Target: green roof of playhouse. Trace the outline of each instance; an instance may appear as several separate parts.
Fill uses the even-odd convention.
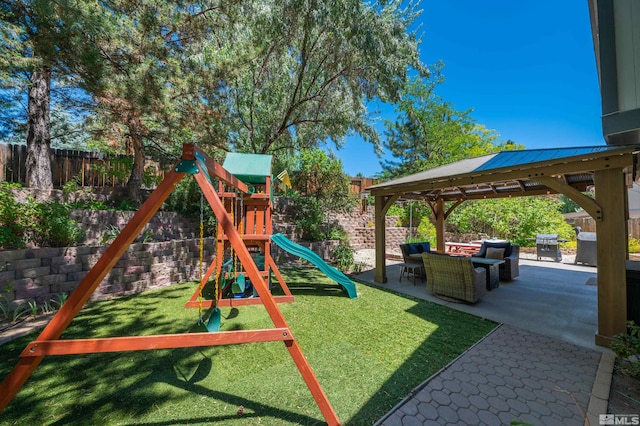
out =
[[[226,157],[223,166],[226,170],[245,183],[250,184],[262,184],[266,183],[266,177],[271,176],[272,155],[235,153],[229,152]]]

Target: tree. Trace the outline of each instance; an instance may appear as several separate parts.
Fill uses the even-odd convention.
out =
[[[50,122],[50,139],[52,148],[80,150],[89,150],[92,140],[92,130],[87,119],[86,113],[75,113],[60,102],[53,101],[50,110],[51,119]],[[13,110],[8,110],[4,115],[0,108],[0,118],[4,118],[8,124],[4,129],[4,132],[0,131],[0,142],[10,144],[24,144],[26,139],[27,127],[27,122],[22,120],[27,118],[26,112],[18,111],[17,107]],[[56,96],[52,94],[52,102]]]
[[[478,124],[471,116],[472,110],[458,111],[451,104],[435,94],[435,89],[442,81],[441,73],[442,63],[433,67],[433,73],[429,79],[420,77],[412,78],[403,89],[395,110],[397,114],[396,120],[389,120],[385,123],[386,133],[385,146],[393,156],[394,160],[385,160],[381,162],[384,178],[392,178],[407,175],[467,158],[474,157],[506,149],[516,149],[516,145],[512,143],[498,143],[498,133]]]
[[[115,147],[133,153],[134,161],[129,186],[132,198],[139,199],[145,156],[144,143],[158,140],[160,149],[169,134],[178,139],[186,132],[181,131],[190,111],[178,111],[190,101],[181,96],[186,67],[182,66],[188,44],[209,33],[207,13],[217,10],[214,2],[168,2],[161,0],[147,2],[71,0],[52,1],[44,0],[0,0],[0,14],[3,19],[0,29],[0,88],[22,87],[29,92],[27,113],[28,185],[45,189],[51,187],[49,152],[51,141],[49,112],[51,105],[52,82],[68,84],[80,89],[75,94],[91,93],[91,101],[82,100],[82,108],[99,112],[99,119],[90,121],[98,127],[97,134]],[[3,103],[11,104],[14,99],[4,96]],[[13,128],[2,128],[4,135],[12,133]],[[65,99],[67,103],[74,101],[73,96]],[[197,86],[195,82],[187,87],[192,89]]]
[[[347,210],[353,206],[354,200],[349,193],[349,177],[343,172],[341,161],[332,154],[328,154],[320,149],[316,148],[309,150],[305,150],[300,153],[298,169],[292,176],[292,186],[306,196],[296,201],[297,210],[295,216],[296,223],[303,229],[303,238],[314,241],[326,238],[329,230],[327,226],[321,226],[326,225],[329,213]]]
[[[339,146],[346,135],[355,132],[374,144],[379,144],[379,137],[369,118],[366,106],[367,101],[377,98],[386,101],[395,101],[410,69],[427,76],[427,68],[419,61],[418,38],[408,31],[418,13],[414,5],[403,8],[400,1],[363,2],[359,0],[338,0],[329,2],[296,0],[242,2],[243,18],[218,32],[203,57],[208,63],[224,69],[224,79],[217,90],[209,94],[206,104],[226,106],[222,110],[231,150],[262,153],[313,148],[329,140]]]
[[[459,111],[435,93],[435,89],[443,80],[441,73],[442,63],[435,65],[429,79],[418,77],[411,79],[402,91],[401,98],[396,107],[397,119],[385,122],[386,134],[385,146],[393,154],[394,160],[382,161],[383,171],[380,177],[390,179],[415,173],[461,160],[501,151],[524,148],[511,141],[502,143],[498,141],[498,134],[477,123],[471,116],[471,110]],[[549,229],[556,225],[561,226],[555,221],[552,227],[547,220],[556,220],[558,215],[543,218],[536,215],[544,210],[535,208],[540,201],[527,199],[506,199],[464,203],[455,209],[449,219],[450,224],[455,224],[454,231],[463,232],[481,232],[514,240],[518,242],[529,237],[532,228]],[[426,235],[431,231],[425,219],[421,218],[422,233]],[[534,213],[527,217],[523,212],[521,220],[517,218],[518,211],[530,213],[533,209]],[[436,218],[431,217],[432,224]],[[420,210],[426,210],[424,205]]]
[[[162,110],[165,103],[168,72],[165,59],[169,57],[169,44],[162,36],[162,28],[170,28],[170,14],[177,8],[165,2],[147,2],[143,3],[120,1],[103,2],[104,12],[108,17],[105,21],[104,34],[95,41],[100,50],[100,59],[109,72],[104,74],[101,79],[89,82],[85,86],[97,102],[96,111],[101,119],[103,130],[99,133],[115,151],[122,150],[133,156],[133,164],[127,186],[131,200],[140,202],[145,159],[145,139],[150,139],[152,130],[150,124],[155,118],[154,114]]]
[[[209,98],[209,103],[203,99],[211,94],[220,79],[216,64],[206,64],[200,51],[214,34],[217,26],[222,24],[228,11],[226,6],[217,1],[184,1],[179,3],[157,0],[139,3],[122,0],[103,2],[105,11],[111,18],[105,21],[105,36],[95,40],[101,52],[101,59],[109,72],[99,80],[85,86],[97,101],[97,111],[103,130],[101,134],[111,147],[133,155],[133,165],[128,185],[130,199],[141,201],[140,189],[144,170],[144,161],[149,147],[176,156],[183,142],[200,142],[214,148],[223,149],[227,147],[226,138],[219,137],[207,140],[213,129],[220,128],[210,118],[221,121],[220,114],[212,107],[220,103]],[[232,45],[232,38],[224,42]],[[232,6],[229,13],[236,13]]]
[[[33,90],[28,111],[30,150],[34,155],[31,169],[48,174],[44,155],[50,143],[48,113],[52,83],[67,79],[93,96],[98,114],[99,135],[116,149],[132,152],[134,164],[130,179],[130,193],[137,199],[145,153],[149,145],[174,155],[183,141],[197,142],[212,155],[227,150],[264,153],[314,148],[331,139],[338,147],[345,136],[355,131],[378,146],[379,138],[369,119],[365,104],[373,98],[395,101],[410,69],[427,76],[427,68],[419,61],[418,39],[409,29],[418,13],[417,5],[401,6],[401,1],[368,3],[357,0],[328,2],[293,0],[281,1],[164,1],[133,2],[122,0],[92,1],[0,0],[2,19],[0,73],[3,87],[22,85]]]
[[[483,233],[493,237],[508,239],[522,245],[527,245],[528,238],[533,238],[537,233],[558,234],[560,238],[570,240],[576,236],[574,230],[565,220],[561,211],[562,203],[554,196],[542,196],[538,197],[523,197],[474,201],[465,203],[462,207],[454,210],[449,218],[448,223],[453,231]]]
[[[89,65],[97,53],[92,44],[82,42],[89,28],[96,28],[100,17],[91,9],[95,2],[62,0],[53,2],[46,0],[0,0],[0,58],[0,87],[22,87],[28,91],[27,100],[27,129],[26,133],[27,151],[26,165],[27,179],[27,186],[42,189],[52,189],[52,180],[50,162],[50,117],[51,83],[56,75],[67,76],[81,72],[86,76],[94,70]]]
[[[341,160],[332,154],[328,154],[320,149],[317,148],[309,150],[300,151],[298,167],[293,177],[292,182],[293,187],[299,190],[304,195],[320,200],[330,210],[340,209],[349,204],[349,177],[343,172]]]

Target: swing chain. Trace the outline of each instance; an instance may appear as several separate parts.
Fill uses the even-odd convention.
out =
[[[222,238],[219,234],[222,228],[219,225],[219,224],[216,218],[216,262],[221,262],[217,264],[222,266],[224,254],[224,242],[222,242],[221,251],[218,245],[220,243],[219,238]],[[218,304],[220,296],[220,278],[217,269],[216,271],[214,281],[214,308],[218,309]],[[221,182],[218,182],[219,190],[222,190],[221,198],[223,206],[225,202],[224,191],[224,187],[221,186]],[[218,261],[218,254],[223,257]],[[220,275],[222,275],[224,271],[220,270]]]
[[[199,251],[199,262],[200,288],[198,300],[199,306],[199,318],[201,323],[203,320],[203,291],[204,283],[202,283],[204,276],[203,270],[204,252],[204,216],[203,212],[204,208],[203,194],[201,191],[200,204],[200,228]]]
[[[233,205],[231,209],[232,211],[232,222],[234,227],[238,228],[238,192],[236,188],[235,193],[235,197],[233,200]],[[237,275],[237,254],[235,250],[231,244],[232,255],[233,257],[233,277],[235,282]]]

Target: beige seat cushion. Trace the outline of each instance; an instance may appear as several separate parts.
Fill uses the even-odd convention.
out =
[[[487,248],[485,257],[488,258],[503,260],[504,258],[505,249],[503,248],[494,248],[490,247],[488,248]]]

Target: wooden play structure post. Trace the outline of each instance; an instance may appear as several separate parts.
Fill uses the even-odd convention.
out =
[[[297,342],[265,281],[264,272],[259,270],[244,243],[252,238],[268,243],[267,232],[272,232],[269,224],[260,235],[252,236],[238,230],[212,184],[212,178],[218,178],[245,194],[249,192],[247,185],[191,144],[184,144],[182,158],[175,168],[168,174],[77,287],[35,341],[29,343],[20,356],[18,363],[0,385],[0,412],[3,411],[45,356],[161,349],[204,346],[240,344],[271,341],[283,341],[327,423],[331,425],[340,425],[339,420],[311,367]],[[233,249],[259,295],[259,303],[263,304],[276,327],[271,329],[142,336],[63,340],[59,338],[102,281],[183,177],[187,173],[193,174],[218,221],[228,243]],[[270,222],[270,193],[267,192],[264,220]],[[210,276],[219,264],[219,260],[215,260],[206,273]],[[265,268],[276,267],[270,258],[265,261]],[[246,219],[238,222],[246,225]]]

